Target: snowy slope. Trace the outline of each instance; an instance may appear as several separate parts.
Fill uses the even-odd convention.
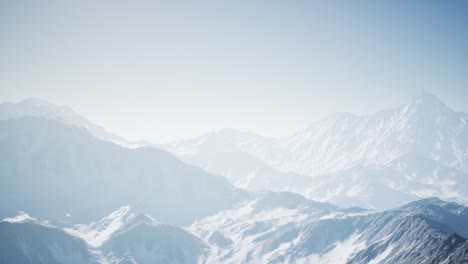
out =
[[[98,222],[63,229],[41,222],[24,214],[0,221],[0,239],[4,239],[0,245],[0,263],[25,263],[29,260],[33,263],[135,263],[143,264],[156,263],[323,263],[328,264],[353,263],[468,263],[468,207],[432,198],[416,201],[396,209],[378,212],[355,208],[343,209],[330,204],[315,202],[293,193],[283,192],[265,192],[238,204],[234,209],[225,210],[196,222],[185,230],[179,227],[159,223],[151,217],[127,206],[121,207]]]
[[[281,139],[277,142],[288,154],[276,160],[268,159],[269,163],[275,167],[285,171],[289,170],[308,175],[326,174],[353,167],[357,164],[365,164],[388,165],[397,158],[413,153],[428,158],[466,173],[468,168],[468,114],[453,111],[436,97],[430,94],[423,92],[414,96],[410,102],[396,109],[382,111],[372,115],[364,116],[357,116],[349,114],[336,114],[326,119],[313,124],[305,130],[290,137]]]
[[[140,224],[119,233],[105,243],[100,249],[101,253],[108,259],[109,263],[139,263],[143,264],[150,263],[165,263],[184,264],[197,263],[207,252],[207,247],[201,240],[181,228],[169,225]]]
[[[80,238],[70,235],[59,228],[53,227],[30,217],[25,214],[22,214],[16,217],[5,219],[0,222],[0,263],[30,263],[34,264],[65,263],[75,264],[88,263],[102,263],[98,253],[95,252],[88,247],[85,241]]]
[[[210,172],[226,176],[234,185],[251,190],[266,189],[278,191],[286,190],[296,192],[312,199],[335,203],[341,206],[360,206],[369,208],[386,209],[420,198],[435,196],[468,205],[468,124],[468,114],[453,111],[436,97],[428,93],[422,92],[413,97],[410,102],[397,108],[383,111],[370,115],[360,116],[344,113],[338,113],[311,125],[305,130],[289,136],[273,139],[229,129],[170,144],[163,147],[189,163],[201,167]]]
[[[448,203],[435,199],[422,200],[397,209],[381,212],[373,212],[356,209],[343,210],[328,204],[321,204],[285,193],[268,193],[252,201],[246,202],[236,209],[224,211],[200,221],[191,226],[190,230],[201,237],[211,247],[211,253],[206,258],[207,263],[463,263],[468,261],[468,232],[468,208],[452,203]]]
[[[147,215],[133,207],[127,206],[122,206],[99,221],[88,224],[80,224],[76,225],[72,228],[64,228],[66,232],[75,236],[82,238],[108,263],[197,263],[200,257],[206,254],[207,248],[203,242],[183,229],[176,226],[161,224],[152,217]]]
[[[23,213],[15,217],[5,219],[0,222],[0,263],[97,263],[108,264],[139,263],[143,264],[150,263],[170,263],[179,264],[197,263],[201,257],[207,254],[207,246],[199,239],[181,228],[170,225],[160,224],[152,218],[128,206],[123,206],[96,223],[77,225],[73,228],[59,228],[37,220]]]
[[[146,223],[157,224],[156,220],[153,218],[140,212],[131,206],[123,206],[98,222],[94,222],[88,225],[82,224],[78,224],[71,228],[64,229],[69,233],[81,237],[90,245],[94,247],[99,247],[114,236],[123,230],[129,229],[137,225]]]
[[[358,206],[377,209],[387,209],[399,206],[410,201],[425,197],[438,197],[445,200],[454,201],[464,204],[468,204],[468,175],[451,167],[440,164],[433,160],[416,155],[408,155],[397,159],[387,166],[379,166],[373,165],[359,166],[331,174],[313,178],[313,183],[303,191],[306,196],[312,199],[330,202],[342,206]]]

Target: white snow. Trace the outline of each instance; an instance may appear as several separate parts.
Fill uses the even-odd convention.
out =
[[[122,206],[117,210],[104,218],[100,222],[87,225],[76,225],[72,228],[65,228],[65,231],[71,234],[82,238],[90,245],[96,247],[100,246],[116,233],[125,228],[128,228],[139,223],[150,223],[157,224],[156,220],[151,217],[138,212],[129,206]]]
[[[269,138],[230,129],[208,134],[195,138],[172,143],[163,147],[175,154],[185,161],[203,168],[212,173],[228,176],[236,186],[253,190],[263,189],[276,191],[285,190],[299,193],[314,200],[335,203],[341,206],[356,206],[379,209],[386,209],[401,205],[414,199],[436,196],[466,204],[468,200],[468,187],[463,180],[468,174],[468,141],[456,135],[468,133],[466,124],[468,120],[466,113],[455,112],[433,95],[423,92],[414,97],[410,102],[402,106],[368,115],[359,116],[345,113],[337,113],[312,124],[304,130],[291,135],[278,138]],[[240,170],[234,164],[231,168],[228,162],[216,164],[216,154],[229,151],[249,155],[269,167],[274,174],[285,179],[279,183],[270,180],[267,175],[261,178],[255,170],[259,163],[253,163]],[[289,177],[288,172],[310,176],[310,181]],[[388,197],[389,193],[397,193],[401,200],[395,201]],[[429,176],[440,173],[444,174],[444,183],[437,178]],[[377,200],[386,202],[377,205]]]
[[[17,216],[10,218],[6,218],[1,221],[13,223],[21,223],[29,221],[35,221],[35,219],[30,217],[27,213],[20,211],[19,211]]]
[[[389,245],[384,252],[383,252],[370,261],[369,264],[378,264],[383,260],[389,256],[392,251],[394,246],[393,245]]]
[[[334,244],[332,249],[324,254],[314,254],[304,258],[298,260],[297,263],[328,263],[339,264],[343,263],[343,264],[347,263],[348,259],[358,252],[366,248],[365,242],[358,242],[359,236],[358,234],[354,234],[347,239],[348,240],[338,242]]]

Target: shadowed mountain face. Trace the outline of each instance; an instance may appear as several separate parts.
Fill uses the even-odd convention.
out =
[[[98,222],[87,225],[77,225],[72,228],[59,228],[37,220],[23,214],[14,218],[10,218],[0,222],[0,263],[31,263],[35,264],[58,263],[109,263],[113,264],[134,263],[196,263],[201,255],[206,254],[207,247],[201,240],[179,227],[157,223],[153,218],[125,205]]]
[[[64,229],[30,218],[26,214],[0,221],[0,263],[138,263],[142,264],[159,263],[372,263],[466,263],[468,259],[468,208],[454,203],[448,203],[435,198],[420,200],[396,209],[382,212],[367,211],[358,208],[342,209],[333,205],[311,201],[297,194],[268,192],[258,195],[237,205],[235,209],[226,210],[200,220],[185,230],[179,227],[159,223],[151,217],[132,207],[123,206],[97,222],[77,225]]]
[[[112,143],[99,140],[91,135],[86,129],[64,124],[58,121],[32,117],[21,118],[0,121],[0,211],[0,216],[8,216],[19,210],[26,211],[41,218],[55,218],[64,216],[68,213],[77,220],[91,220],[123,204],[135,205],[156,217],[161,221],[186,225],[195,219],[206,216],[228,207],[241,198],[244,193],[234,188],[223,177],[211,175],[200,169],[185,164],[165,151],[153,148],[128,149]]]
[[[56,264],[63,263],[74,263],[78,264],[83,263],[101,263],[95,255],[81,238],[75,237],[68,234],[61,229],[38,223],[32,220],[27,221],[17,222],[0,221],[0,263],[22,263],[41,264],[52,263]]]
[[[199,239],[186,231],[177,227],[166,225],[162,225],[140,224],[129,230],[119,233],[105,244],[101,249],[104,254],[115,259],[122,259],[117,263],[197,263],[200,256],[206,253],[208,249],[204,243]]]
[[[187,162],[201,167],[210,172],[226,176],[236,186],[253,190],[294,191],[312,199],[335,203],[342,206],[358,206],[370,208],[385,209],[395,207],[416,199],[434,196],[468,205],[468,114],[455,112],[433,95],[423,92],[414,96],[411,102],[395,109],[388,110],[365,116],[357,116],[345,113],[338,113],[311,125],[305,130],[290,136],[275,139],[258,136],[250,133],[229,129],[174,143],[163,147]]]

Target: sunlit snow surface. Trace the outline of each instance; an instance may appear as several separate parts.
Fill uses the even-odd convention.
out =
[[[362,116],[345,113],[337,113],[312,124],[304,130],[289,136],[278,138],[270,138],[231,129],[227,129],[162,146],[185,161],[203,168],[212,173],[224,175],[236,186],[254,191],[261,190],[288,191],[299,193],[311,199],[336,204],[344,207],[357,206],[374,209],[390,209],[421,198],[435,197],[468,205],[468,115],[451,109],[432,94],[423,92],[418,94],[408,103],[397,108]]]
[[[468,237],[468,211],[466,207],[431,199],[408,205],[402,208],[383,212],[376,212],[361,210],[357,208],[344,210],[331,205],[312,202],[287,193],[268,193],[252,201],[249,201],[236,209],[225,211],[197,222],[188,229],[200,236],[211,248],[210,254],[204,260],[209,263],[380,263],[417,263],[433,258],[438,254],[444,260],[452,253],[435,253],[434,249],[439,243],[443,243],[450,238],[446,235],[438,233],[439,226],[432,221],[448,222],[444,219],[453,217],[455,222],[448,225],[459,227],[457,234]],[[458,237],[456,248],[462,252],[468,250],[468,244],[465,239]],[[463,259],[467,259],[468,255],[464,254]],[[452,261],[446,263],[457,263]]]
[[[86,240],[87,243],[94,247],[98,247],[118,232],[122,230],[128,229],[138,224],[142,223],[157,224],[156,220],[151,217],[144,214],[129,206],[124,206],[107,216],[97,223],[92,223],[88,225],[82,225],[84,224],[77,225],[72,228],[66,228],[65,230],[71,234],[78,236]]]
[[[21,223],[29,221],[33,221],[36,219],[31,218],[27,213],[23,212],[20,211],[18,215],[14,217],[8,218],[3,219],[4,222],[15,223]]]
[[[46,224],[23,214],[0,221],[0,233],[12,246],[7,254],[3,252],[5,243],[0,243],[0,250],[9,259],[46,259],[41,264],[56,261],[67,263],[254,263],[462,263],[468,259],[468,208],[434,198],[417,201],[396,209],[382,212],[369,211],[358,208],[343,209],[330,204],[315,202],[293,193],[283,193],[265,192],[239,204],[234,209],[226,210],[200,220],[185,228],[158,223],[152,218],[129,206],[123,206],[97,222],[63,229]]]

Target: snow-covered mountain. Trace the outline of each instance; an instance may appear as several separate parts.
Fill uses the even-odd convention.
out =
[[[86,118],[76,113],[68,105],[61,106],[50,103],[45,100],[32,97],[16,103],[6,102],[0,103],[0,120],[4,120],[30,116],[47,118],[57,120],[67,124],[85,128],[94,136],[102,140],[110,141],[120,145],[132,147],[138,146],[149,145],[145,142],[132,142],[114,134],[108,131],[102,127],[93,123]]]
[[[176,226],[161,224],[152,218],[128,206],[123,206],[98,222],[87,225],[77,225],[72,228],[64,228],[56,227],[44,222],[34,219],[23,213],[15,217],[5,219],[0,222],[0,263],[81,263],[121,264],[126,263],[174,263],[178,264],[191,263],[197,263],[201,256],[207,254],[207,246],[199,239],[183,229]]]
[[[356,165],[389,165],[395,160],[409,154],[417,154],[454,168],[466,173],[468,169],[468,114],[453,111],[435,96],[425,92],[421,92],[413,97],[411,102],[396,109],[382,111],[375,114],[364,116],[357,116],[349,114],[335,114],[328,118],[313,124],[304,131],[278,141],[281,149],[286,150],[286,154],[278,159],[268,158],[270,164],[276,168],[287,171],[291,170],[306,175],[314,175],[327,174],[354,167]]]
[[[89,263],[102,263],[96,253],[88,247],[83,239],[71,235],[59,228],[51,226],[46,223],[34,219],[23,213],[17,217],[5,219],[0,222],[0,263],[29,263],[33,264],[66,263],[74,264]]]
[[[282,138],[269,138],[230,129],[167,145],[163,147],[187,162],[203,169],[185,163],[166,151],[153,146],[130,148],[117,144],[109,135],[97,133],[95,128],[68,109],[30,100],[15,104],[0,104],[0,220],[0,259],[1,263],[320,263],[468,263],[468,189],[468,148],[467,115],[450,109],[433,95],[421,92],[409,103],[398,108],[364,116],[337,114],[316,123],[301,132]],[[256,192],[248,192],[234,187],[229,181],[235,185]],[[26,213],[11,217],[21,210],[37,218],[32,218]],[[290,191],[275,192],[261,190]]]
[[[203,217],[229,207],[244,196],[244,192],[235,188],[223,177],[210,174],[198,168],[186,164],[164,150],[149,147],[129,149],[107,141],[102,141],[94,137],[86,129],[62,123],[56,120],[34,117],[24,117],[0,121],[0,217],[5,217],[13,214],[19,210],[25,211],[42,219],[62,217],[69,214],[74,222],[82,220],[91,221],[122,204],[129,204],[138,207],[154,216],[161,221],[180,224],[189,224],[195,219]]]
[[[208,253],[208,247],[198,238],[186,231],[176,226],[166,225],[138,224],[139,225],[118,234],[103,245],[100,249],[102,253],[109,261],[109,263],[139,263],[143,264],[158,263],[182,263],[187,264],[194,263],[198,263],[200,258]]]
[[[135,208],[130,206],[123,206],[111,213],[98,222],[86,225],[82,224],[75,225],[71,228],[65,228],[65,232],[84,239],[90,248],[97,252],[106,263],[197,263],[200,257],[207,253],[207,246],[199,239],[183,229],[172,225],[161,224],[158,221]]]
[[[141,264],[160,263],[322,263],[328,264],[351,263],[468,263],[468,208],[454,203],[445,202],[435,198],[419,200],[393,210],[377,212],[356,208],[343,209],[333,205],[309,200],[297,194],[284,192],[265,192],[239,204],[235,208],[222,211],[198,221],[186,229],[175,226],[162,224],[133,208],[124,206],[95,223],[62,229],[31,218],[24,214],[0,221],[0,263],[137,263]]]
[[[368,208],[385,209],[391,208],[419,198],[435,196],[447,200],[468,204],[468,131],[466,127],[467,114],[453,111],[435,96],[425,92],[421,92],[413,97],[410,102],[397,108],[383,111],[371,115],[359,116],[343,113],[334,114],[330,117],[312,124],[305,130],[292,135],[280,138],[268,138],[248,132],[226,129],[199,137],[170,144],[156,146],[166,149],[188,163],[199,167],[211,173],[225,176],[234,186],[254,191],[263,190],[290,191],[298,193],[315,200],[334,203],[343,206],[359,206]],[[86,128],[93,136],[127,146],[134,144],[108,132],[72,111],[69,107],[54,105],[39,99],[28,99],[18,103],[0,103],[0,119],[16,118],[23,116],[37,116],[49,118],[68,124]]]
[[[211,253],[204,259],[208,263],[377,263],[466,263],[468,259],[468,208],[452,203],[444,202],[435,198],[418,201],[397,209],[381,212],[371,212],[356,208],[344,210],[331,205],[314,202],[290,193],[268,193],[246,203],[236,209],[224,211],[200,221],[191,226],[190,230],[202,238],[211,248]]]
[[[72,228],[65,228],[66,231],[82,238],[90,245],[94,247],[98,247],[104,244],[104,243],[123,230],[128,230],[139,224],[157,224],[157,221],[153,218],[139,211],[131,206],[123,206],[98,222],[93,222],[87,225],[81,224],[74,225]]]
[[[410,102],[397,108],[383,111],[370,115],[358,116],[345,113],[338,113],[312,124],[305,130],[292,135],[280,138],[268,138],[245,132],[228,129],[194,138],[173,143],[163,147],[189,163],[201,167],[210,172],[226,176],[234,185],[252,190],[265,189],[279,191],[287,190],[299,193],[316,200],[335,203],[342,206],[360,206],[369,208],[388,209],[419,198],[435,196],[468,205],[468,117],[466,113],[453,111],[435,96],[426,92],[422,92],[415,95]]]

